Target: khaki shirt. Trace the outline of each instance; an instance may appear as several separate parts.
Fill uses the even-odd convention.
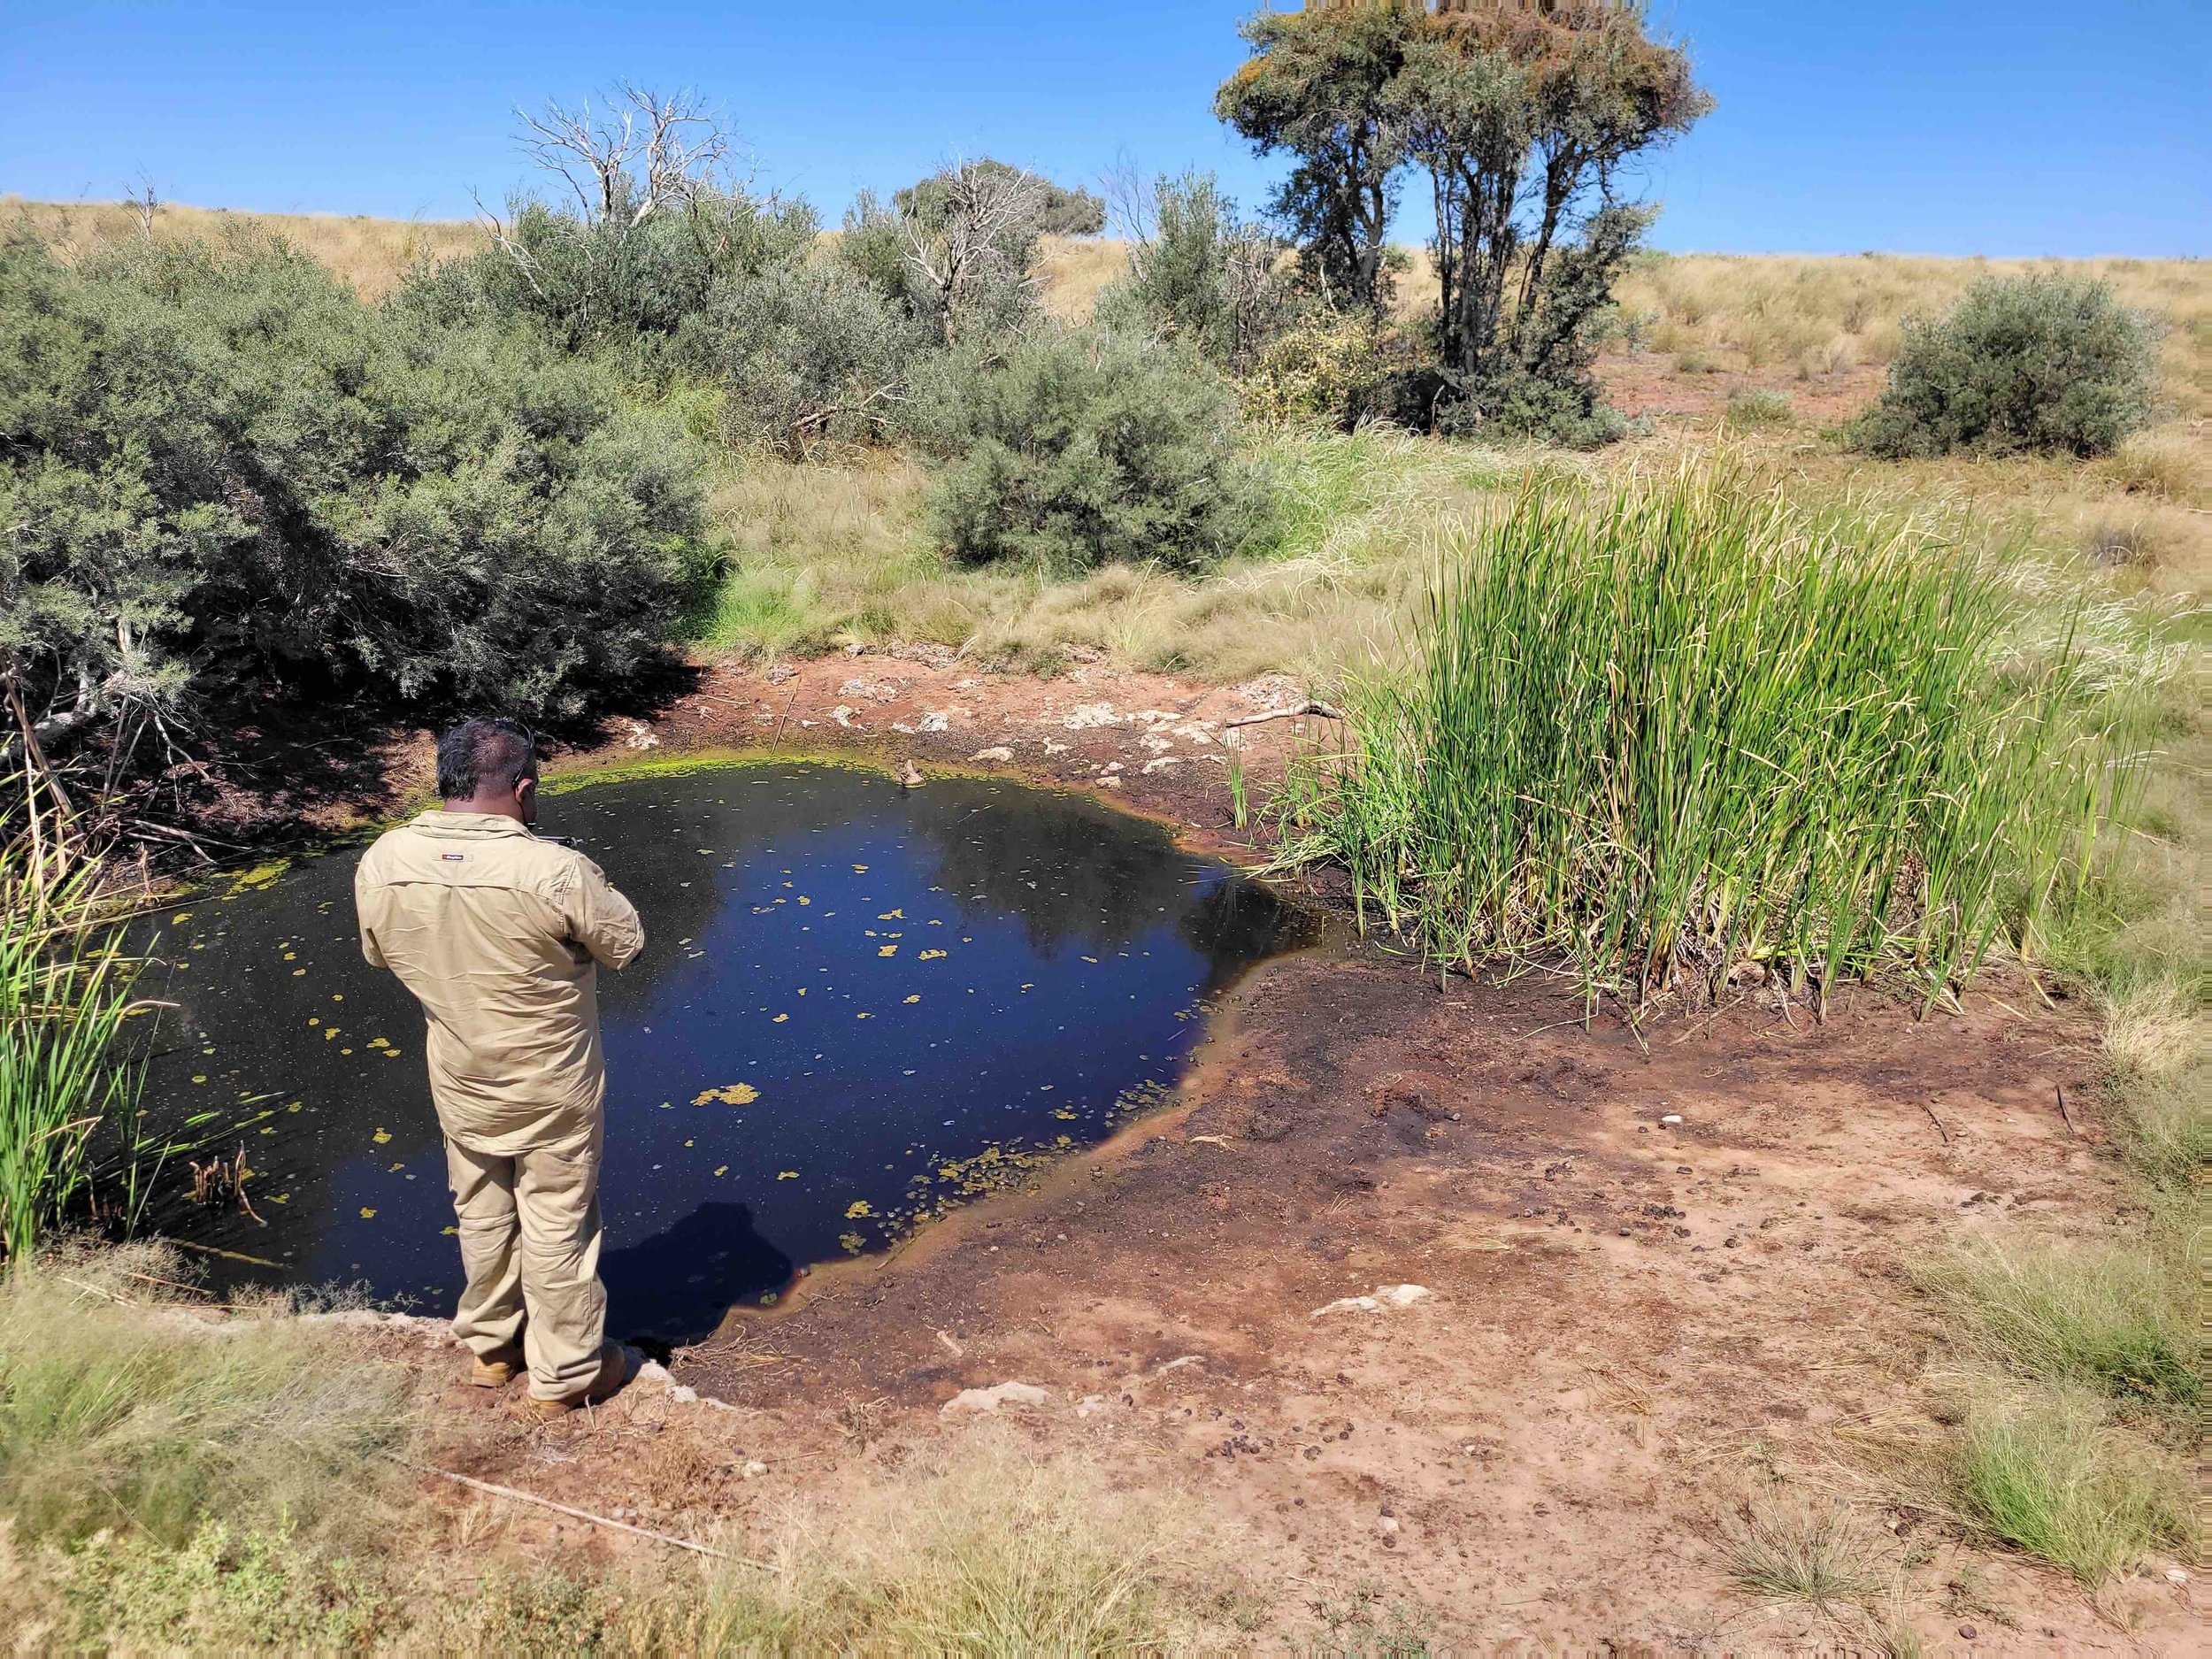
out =
[[[380,837],[363,857],[355,883],[364,953],[372,964],[390,969],[421,1003],[428,1023],[427,1056],[433,1097],[445,1133],[465,1147],[494,1156],[557,1146],[596,1129],[605,1085],[596,997],[596,965],[620,970],[643,949],[643,930],[634,907],[583,854],[535,836],[517,820],[499,816],[431,810]]]

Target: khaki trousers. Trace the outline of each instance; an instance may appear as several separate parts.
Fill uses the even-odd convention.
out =
[[[455,1333],[480,1359],[511,1358],[519,1343],[530,1376],[530,1394],[539,1399],[567,1399],[588,1388],[598,1374],[606,1295],[597,1276],[603,1228],[596,1191],[602,1148],[601,1131],[595,1124],[588,1134],[551,1148],[534,1148],[510,1156],[486,1155],[446,1138],[447,1159],[466,1283],[454,1320]]]

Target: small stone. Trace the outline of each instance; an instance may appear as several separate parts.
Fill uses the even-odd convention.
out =
[[[769,1466],[764,1463],[757,1461],[750,1461],[744,1464],[741,1473],[743,1479],[751,1480],[765,1476],[769,1471]]]
[[[688,1404],[697,1402],[700,1397],[695,1388],[684,1385],[675,1385],[669,1389],[668,1397],[673,1402]]]
[[[1685,1121],[1680,1114],[1671,1114],[1661,1117],[1660,1122],[1663,1126],[1678,1126]]]
[[[1401,1523],[1394,1516],[1385,1515],[1379,1518],[1379,1526],[1381,1532],[1386,1536],[1395,1536],[1401,1532]]]
[[[1005,746],[994,746],[979,750],[971,757],[972,761],[1000,764],[1010,763],[1014,759],[1013,749]]]
[[[1959,1633],[1962,1639],[1969,1640],[1974,1640],[1978,1634],[1976,1626],[1970,1624],[1962,1624],[1959,1628]]]
[[[1086,1418],[1104,1410],[1109,1403],[1105,1396],[1098,1394],[1090,1394],[1083,1397],[1077,1405],[1076,1415],[1080,1418]]]

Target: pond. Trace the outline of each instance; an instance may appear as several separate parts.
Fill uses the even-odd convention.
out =
[[[625,972],[600,974],[610,1081],[602,1191],[611,1333],[680,1341],[703,1337],[735,1303],[772,1302],[805,1265],[882,1248],[922,1222],[981,1194],[1028,1182],[1045,1161],[1101,1139],[1171,1089],[1210,1002],[1253,963],[1305,942],[1309,923],[1262,884],[1180,849],[1158,827],[1069,796],[984,780],[939,779],[912,791],[867,770],[788,763],[698,767],[557,789],[545,799],[540,832],[573,838],[639,906],[649,933],[647,954]],[[361,958],[350,897],[357,849],[250,872],[199,893],[165,914],[150,991],[166,999],[147,1071],[148,1126],[174,1145],[157,1178],[150,1224],[205,1260],[211,1285],[360,1286],[379,1301],[442,1312],[461,1288],[440,1133],[426,1091],[420,1012],[397,982]],[[194,1199],[192,1164],[222,1159],[248,1170],[242,1192]]]

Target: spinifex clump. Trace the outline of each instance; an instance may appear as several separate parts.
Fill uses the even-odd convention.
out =
[[[1350,871],[1363,914],[1374,908],[1448,965],[1499,957],[1572,962],[1592,994],[1607,987],[1638,1002],[1671,987],[1715,987],[1735,965],[1752,961],[1819,987],[1893,963],[1917,972],[1932,996],[1972,971],[2003,928],[2022,938],[2051,895],[2079,877],[2127,764],[2118,741],[2124,697],[2092,687],[2070,635],[2039,657],[2013,647],[2025,611],[1992,572],[1936,535],[1850,511],[1815,518],[1710,471],[1604,494],[1556,481],[1527,492],[1494,520],[1457,536],[1416,638],[1416,664],[1352,692],[1344,748],[1296,764],[1279,804],[1286,863],[1334,859]]]

